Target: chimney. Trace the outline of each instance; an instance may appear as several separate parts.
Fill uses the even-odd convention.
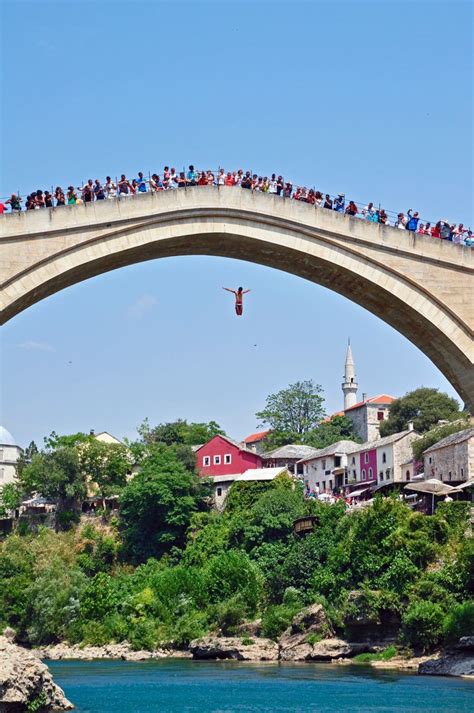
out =
[[[408,431],[413,431],[414,429],[414,425],[412,421],[411,420],[408,424]]]
[[[367,393],[363,392],[362,395],[362,401],[364,401],[364,403],[367,399]]]

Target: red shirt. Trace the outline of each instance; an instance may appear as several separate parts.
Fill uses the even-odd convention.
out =
[[[0,214],[3,214],[4,213],[6,208],[5,209],[5,205],[1,202],[0,203]]]

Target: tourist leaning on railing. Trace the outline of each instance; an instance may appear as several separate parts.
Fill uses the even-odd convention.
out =
[[[130,180],[123,173],[116,184],[108,175],[104,185],[97,179],[90,179],[77,189],[80,193],[80,199],[73,186],[68,186],[66,197],[60,185],[55,189],[54,196],[48,191],[37,190],[26,197],[25,210],[34,210],[53,207],[53,199],[56,206],[71,205],[121,197],[128,197],[149,192],[156,192],[196,186],[215,186],[236,187],[270,194],[303,202],[354,217],[359,217],[371,222],[390,225],[389,216],[383,207],[376,208],[373,202],[369,202],[360,212],[356,202],[351,199],[346,206],[345,194],[341,193],[333,200],[329,194],[324,194],[318,190],[301,186],[294,187],[291,181],[285,181],[281,175],[271,174],[270,178],[239,169],[233,172],[220,168],[216,175],[210,170],[198,172],[193,165],[189,165],[188,170],[177,173],[175,168],[164,167],[162,178],[155,172],[146,180],[142,171],[138,172],[137,177]],[[425,235],[450,241],[471,247],[473,243],[472,232],[461,224],[457,226],[441,219],[432,227],[430,222],[421,223],[419,213],[409,208],[406,215],[400,212],[393,223],[393,227],[421,235]],[[12,212],[21,212],[22,197],[13,193],[10,198],[0,205],[0,215],[9,205]]]

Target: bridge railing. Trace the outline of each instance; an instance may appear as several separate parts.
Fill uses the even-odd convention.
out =
[[[277,195],[284,200],[295,200],[295,194],[299,188],[307,192],[311,190],[314,192],[319,191],[323,197],[323,208],[325,197],[328,195],[332,201],[334,207],[334,203],[339,196],[343,196],[345,201],[343,210],[338,212],[344,213],[350,201],[354,202],[358,209],[357,213],[353,217],[369,221],[370,219],[364,211],[371,201],[360,201],[353,198],[347,200],[344,194],[331,194],[326,192],[315,186],[306,186],[302,184],[286,180],[283,176],[283,184],[291,183],[292,187],[292,192],[290,196],[285,196],[283,192],[280,194],[271,193],[270,195]],[[154,190],[150,188],[152,175],[149,171],[148,178],[143,178],[146,185],[146,191],[140,191],[138,190],[134,193],[119,193],[118,188],[119,179],[115,175],[115,185],[117,188],[117,192],[115,196],[108,196],[106,200],[115,200],[130,197],[138,197]],[[379,203],[372,202],[374,212],[384,210],[387,216],[386,225],[393,227],[396,226],[399,214],[402,213],[407,220],[405,212],[386,209]],[[194,168],[197,175],[211,171],[214,177],[213,186],[218,189],[225,186],[217,181],[222,167],[218,167],[217,170],[209,169],[201,170]],[[419,225],[428,223],[432,228],[438,221],[428,220],[421,217],[419,220]],[[189,186],[189,181],[182,187],[177,187],[158,190],[186,190]],[[183,170],[176,173],[177,178],[181,172],[187,177],[187,171],[183,167]],[[460,236],[458,240],[453,238],[453,242],[459,242],[463,243],[463,236]],[[9,200],[10,196],[6,197],[0,197],[1,202]],[[471,236],[471,229],[465,229],[469,239]],[[54,201],[54,188],[52,185],[50,192]],[[21,198],[21,192],[17,190],[16,195]],[[20,210],[25,210],[25,206],[23,202]],[[304,199],[296,199],[307,203],[309,202]],[[378,219],[373,219],[372,222],[379,223]],[[234,188],[239,189],[241,185],[235,185]],[[260,189],[253,188],[247,189],[252,191]],[[87,181],[81,181],[83,187]],[[250,175],[255,175],[252,170]],[[259,178],[264,176],[258,174]],[[227,175],[227,170],[223,170]],[[134,179],[129,179],[130,183]],[[77,187],[78,192],[81,189]],[[54,207],[63,207],[54,205]],[[333,206],[332,210],[336,210]]]

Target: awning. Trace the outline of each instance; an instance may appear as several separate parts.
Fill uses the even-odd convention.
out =
[[[472,480],[471,480],[454,487],[452,492],[458,492],[468,488],[474,486],[474,481]]]
[[[440,480],[432,478],[415,484],[409,484],[405,485],[405,490],[412,490],[417,492],[440,496],[448,494],[454,490],[454,488]]]
[[[347,497],[357,497],[366,492],[370,490],[370,487],[366,487],[358,490],[356,490],[348,494]]]

